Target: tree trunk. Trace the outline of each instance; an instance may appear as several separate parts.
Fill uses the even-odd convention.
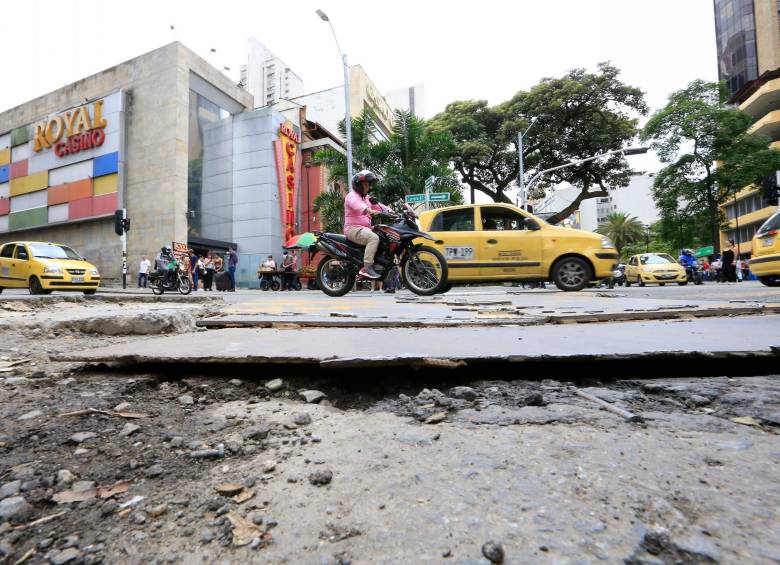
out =
[[[717,218],[717,203],[713,194],[713,186],[712,182],[708,182],[707,201],[710,218],[710,226],[712,243],[715,253],[720,253],[720,242]]]
[[[578,195],[572,203],[546,220],[549,223],[554,225],[566,218],[573,212],[578,209],[582,201],[596,197],[604,197],[608,196],[607,190],[601,190],[594,192],[589,192],[587,186]]]

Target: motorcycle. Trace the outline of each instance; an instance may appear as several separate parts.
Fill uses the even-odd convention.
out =
[[[426,296],[444,292],[447,286],[448,268],[444,257],[436,248],[412,242],[419,238],[441,243],[430,235],[419,230],[416,213],[405,203],[399,213],[386,211],[377,216],[378,220],[387,219],[391,224],[378,223],[372,228],[380,240],[373,267],[382,277],[377,280],[384,281],[398,259],[402,277],[406,287],[416,294]],[[317,241],[309,251],[321,251],[326,255],[319,263],[316,274],[316,284],[326,294],[333,297],[343,296],[349,292],[357,281],[370,279],[360,276],[359,272],[363,266],[364,246],[351,242],[342,234],[316,232]]]
[[[150,274],[149,279],[149,284],[154,295],[161,295],[166,291],[178,291],[181,295],[186,295],[190,293],[193,288],[188,275],[176,261],[171,261],[167,267],[167,271],[163,271],[157,270]]]
[[[626,282],[625,265],[620,264],[613,272],[613,276],[612,281],[613,285],[623,286]]]
[[[687,278],[686,285],[688,282],[692,282],[696,285],[702,285],[704,277],[700,266],[687,265],[685,268]]]

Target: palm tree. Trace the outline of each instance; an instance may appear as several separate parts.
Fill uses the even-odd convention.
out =
[[[597,232],[610,238],[615,245],[618,252],[626,245],[639,241],[643,238],[645,229],[643,224],[634,216],[630,216],[626,213],[620,212],[614,212],[608,216],[605,222],[599,225]]]
[[[342,233],[343,229],[344,211],[344,195],[338,187],[324,190],[313,200],[314,210],[318,212],[320,216],[320,220],[323,231],[334,233]]]

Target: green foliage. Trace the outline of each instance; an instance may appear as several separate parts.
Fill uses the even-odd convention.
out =
[[[685,237],[703,243],[710,243],[719,249],[719,228],[726,222],[719,207],[729,196],[780,167],[780,151],[767,148],[770,139],[747,132],[753,120],[738,109],[724,106],[726,92],[721,84],[696,80],[683,89],[672,93],[666,106],[654,114],[646,124],[642,134],[643,140],[652,140],[652,145],[662,162],[668,165],[654,177],[653,195],[662,217],[668,226],[677,223],[678,233],[682,228],[681,218],[686,219],[686,226],[700,230]],[[683,241],[683,236],[678,234],[678,241]]]
[[[622,212],[614,212],[608,216],[606,221],[597,227],[597,232],[610,238],[619,252],[627,245],[638,242],[645,239],[645,226],[635,217]]]
[[[452,140],[448,134],[431,132],[426,129],[425,122],[408,112],[396,111],[393,128],[389,139],[377,141],[377,127],[370,111],[365,110],[361,116],[352,120],[354,170],[369,169],[378,174],[380,179],[373,191],[374,196],[381,201],[387,203],[403,200],[405,195],[423,192],[426,177],[435,176],[434,192],[452,192],[450,205],[462,203],[461,189],[456,177],[449,165],[449,156],[452,150]],[[339,180],[347,185],[347,156],[328,147],[314,155],[314,162],[327,165],[331,180]],[[344,136],[345,130],[343,120],[339,130]]]
[[[345,196],[340,189],[332,189],[323,191],[313,200],[314,208],[320,215],[320,221],[324,232],[343,233],[344,207],[344,200]]]
[[[450,103],[444,111],[429,121],[431,131],[451,133],[455,143],[452,161],[463,182],[499,202],[512,202],[506,193],[518,175],[517,136],[528,128],[531,118],[538,119],[524,139],[524,163],[526,180],[539,171],[624,147],[634,138],[637,132],[637,116],[647,114],[643,91],[620,82],[618,69],[608,63],[600,63],[595,74],[576,68],[559,78],[545,78],[528,92],[520,91],[510,100],[491,107],[484,101],[461,101]],[[625,158],[620,154],[550,173],[535,187],[540,191],[546,186],[567,182],[582,190],[574,202],[549,220],[556,223],[578,209],[581,201],[589,198],[607,196],[607,188],[627,185],[631,171]]]

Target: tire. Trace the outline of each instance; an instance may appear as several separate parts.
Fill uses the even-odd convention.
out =
[[[271,282],[270,285],[271,290],[275,291],[279,291],[281,287],[281,284],[277,281],[275,280]]]
[[[559,290],[570,292],[579,291],[588,286],[592,278],[592,274],[590,266],[585,260],[578,257],[565,257],[556,261],[551,272],[553,282]]]
[[[187,295],[191,293],[192,289],[192,284],[189,279],[190,278],[184,277],[179,277],[178,289],[179,293],[183,295]]]
[[[686,281],[682,282],[678,282],[678,286],[685,286],[689,283]]]
[[[665,283],[659,283],[660,288],[661,287],[665,286]]]
[[[164,286],[151,284],[150,286],[152,291],[154,295],[161,295],[165,292],[163,287]]]
[[[764,285],[770,287],[776,287],[780,286],[780,275],[769,275],[767,276],[763,276],[759,277],[760,282]]]
[[[302,284],[299,279],[295,284],[295,290],[299,291],[303,288]]]
[[[310,278],[307,282],[307,290],[317,290],[317,284],[314,278]]]
[[[442,293],[446,293],[452,290],[453,286],[451,283],[447,283],[444,287],[442,291]]]
[[[96,293],[96,289],[89,289],[91,290],[87,290],[83,291],[83,294],[86,295],[95,295]]]
[[[0,293],[1,295],[3,291],[3,287],[0,287]]]
[[[42,286],[39,280],[36,276],[32,276],[29,281],[29,293],[32,295],[42,295],[46,293]]]
[[[645,287],[646,285],[639,275],[637,275],[637,285],[640,287]]]
[[[443,255],[437,249],[427,246],[417,246],[410,249],[401,267],[403,281],[408,289],[419,296],[428,296],[444,292],[444,289],[448,283],[448,267]],[[440,266],[440,274],[436,273],[436,266],[430,262],[419,258],[423,254],[430,254],[436,259]],[[439,277],[434,284],[429,284],[434,282],[434,277]]]
[[[260,287],[262,291],[268,291],[270,287],[270,283],[266,280],[262,280],[260,284]]]
[[[356,275],[349,265],[344,266],[345,261],[326,256],[320,262],[317,269],[316,278],[316,283],[319,289],[328,296],[335,297],[345,296],[354,286]]]
[[[624,282],[625,287],[627,288],[631,286],[631,282],[626,278],[626,280]]]

